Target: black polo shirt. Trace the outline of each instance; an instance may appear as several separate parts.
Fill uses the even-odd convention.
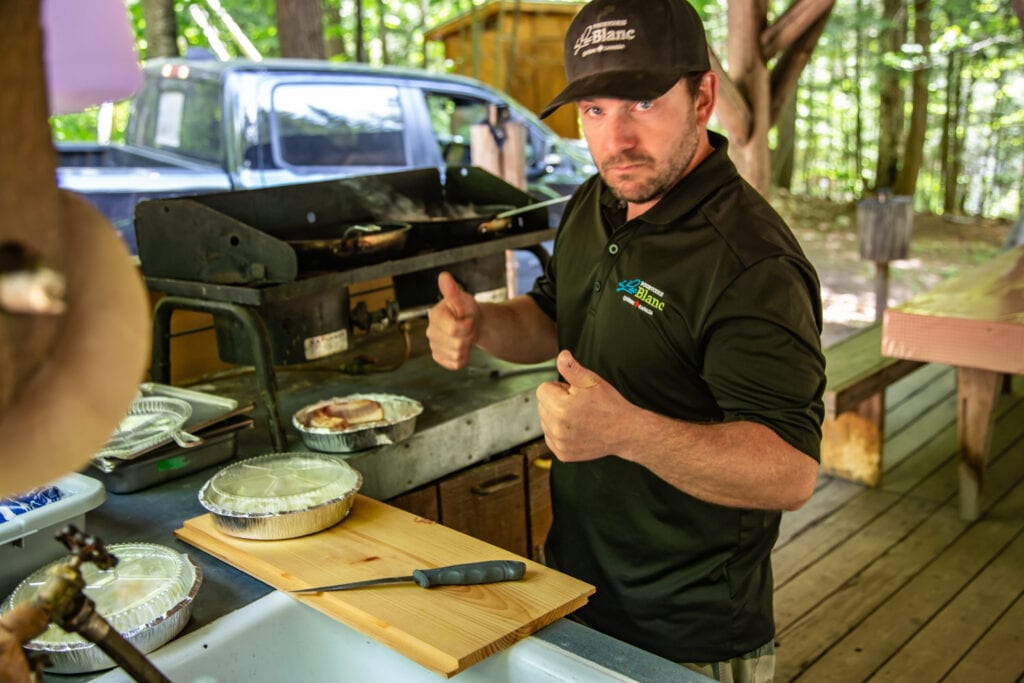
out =
[[[560,347],[570,349],[579,362],[611,383],[632,403],[664,415],[693,422],[753,421],[766,425],[807,456],[818,459],[823,411],[824,359],[820,345],[822,318],[818,277],[789,229],[763,198],[741,178],[728,157],[726,139],[710,133],[715,151],[644,215],[625,223],[625,210],[596,175],[581,186],[567,207],[548,266],[530,294],[557,325]],[[598,591],[578,615],[595,628],[675,661],[710,662],[738,656],[768,642],[774,635],[770,554],[778,533],[780,512],[729,508],[701,501],[676,489],[645,468],[612,455],[585,463],[555,462],[551,474],[554,521],[545,552],[551,566],[595,585]]]

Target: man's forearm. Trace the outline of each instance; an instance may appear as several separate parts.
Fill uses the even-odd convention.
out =
[[[725,506],[746,508],[794,510],[802,506],[813,492],[817,476],[818,462],[791,446],[768,427],[755,422],[736,422],[713,424],[696,424],[677,420],[642,410],[631,430],[634,437],[622,451],[622,456],[646,467],[672,485],[697,498]]]
[[[557,332],[555,324],[537,305],[531,297],[523,295],[502,303],[481,303],[480,335],[477,344],[481,349],[501,359],[518,363],[535,363],[554,358],[558,351]]]

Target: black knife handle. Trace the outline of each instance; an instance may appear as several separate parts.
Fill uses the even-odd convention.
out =
[[[521,561],[499,560],[492,560],[448,566],[424,570],[418,569],[413,572],[413,578],[419,586],[426,588],[439,585],[471,585],[522,579],[527,565]]]

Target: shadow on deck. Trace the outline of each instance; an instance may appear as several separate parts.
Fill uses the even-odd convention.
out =
[[[1010,393],[1002,395],[982,495],[980,518],[971,524],[959,518],[958,498],[955,372],[950,367],[930,365],[893,384],[888,390],[883,482],[877,489],[822,475],[815,494],[803,509],[785,515],[774,555],[777,658],[776,681],[973,681],[1019,681],[1024,673],[1024,454],[1024,380],[1016,377]]]

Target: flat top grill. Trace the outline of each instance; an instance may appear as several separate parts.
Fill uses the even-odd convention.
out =
[[[327,286],[344,286],[381,277],[402,275],[537,244],[553,236],[545,207],[520,214],[505,232],[486,235],[456,227],[461,218],[453,218],[450,229],[432,219],[420,240],[410,236],[409,246],[393,253],[349,254],[326,267],[305,267],[288,239],[289,234],[304,235],[316,229],[330,230],[333,226],[371,222],[404,221],[414,204],[420,206],[424,216],[455,215],[445,209],[470,206],[527,206],[535,201],[530,195],[477,167],[450,167],[443,180],[436,168],[228,193],[150,200],[139,204],[136,211],[136,228],[142,271],[150,287],[167,293],[256,305],[271,300],[281,300]]]

